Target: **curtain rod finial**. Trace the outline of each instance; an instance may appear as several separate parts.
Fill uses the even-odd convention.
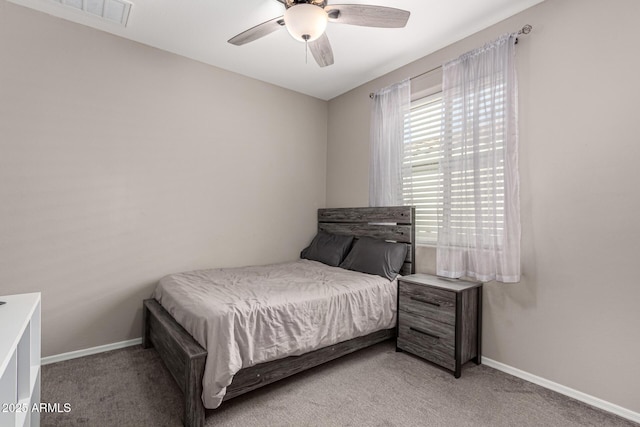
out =
[[[533,27],[530,25],[528,24],[523,27],[522,28],[518,33],[519,34],[525,34],[525,35],[530,33]]]

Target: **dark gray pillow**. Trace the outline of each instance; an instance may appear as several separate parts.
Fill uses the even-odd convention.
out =
[[[353,241],[353,236],[339,235],[320,231],[314,238],[309,246],[301,252],[300,257],[302,258],[321,262],[328,265],[338,267],[343,260],[350,248]]]
[[[361,237],[354,243],[353,247],[345,259],[340,265],[340,267],[347,269],[381,276],[393,281],[401,269],[405,260],[407,252],[407,245],[403,243],[394,243],[368,237]]]

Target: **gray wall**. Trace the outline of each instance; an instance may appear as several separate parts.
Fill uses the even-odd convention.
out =
[[[484,354],[488,357],[639,412],[640,376],[637,362],[640,288],[632,277],[640,247],[638,172],[640,122],[637,113],[640,32],[635,31],[640,5],[636,0],[549,0],[510,19],[331,101],[323,102],[10,4],[0,0],[0,294],[43,291],[43,356],[140,337],[140,300],[149,296],[157,279],[166,273],[197,268],[267,263],[295,258],[315,230],[315,208],[327,207],[367,205],[369,108],[368,92],[429,69],[529,22],[535,30],[518,45],[520,88],[523,280],[519,285],[488,284],[485,288]],[[418,250],[418,270],[434,271],[435,251],[424,246]],[[414,81],[416,87],[432,85],[433,75]],[[281,111],[302,111],[293,122]]]
[[[0,0],[0,295],[42,290],[43,356],[141,337],[141,299],[149,297],[157,280],[166,273],[199,268],[267,263],[295,259],[316,231],[316,208],[325,206],[327,119],[327,102],[272,86]],[[287,118],[285,111],[296,111],[296,121]]]
[[[522,282],[517,284],[488,283],[484,289],[483,353],[487,357],[640,413],[640,370],[639,366],[640,286],[634,275],[640,252],[640,191],[637,186],[640,181],[640,121],[637,116],[640,86],[638,82],[640,33],[636,30],[640,9],[638,0],[547,0],[531,9],[330,101],[327,177],[327,205],[331,207],[367,205],[369,110],[368,93],[397,81],[418,74],[526,24],[534,25],[533,33],[522,38],[517,48],[520,95],[520,161],[522,224]],[[419,271],[432,272],[435,265],[435,250],[424,246],[417,251]]]

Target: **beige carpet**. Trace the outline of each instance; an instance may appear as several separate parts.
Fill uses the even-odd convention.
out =
[[[388,341],[224,403],[218,410],[207,411],[206,426],[512,426],[638,426],[631,422],[485,366],[465,365],[461,378],[457,380],[450,374],[406,353],[396,353],[394,345]],[[153,349],[145,350],[138,346],[45,366],[42,370],[42,402],[71,404],[71,413],[46,413],[42,415],[42,426],[181,426],[181,393]]]

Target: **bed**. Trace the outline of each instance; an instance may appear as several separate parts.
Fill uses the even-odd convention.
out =
[[[296,262],[252,267],[248,267],[239,274],[239,269],[220,269],[181,273],[162,279],[152,299],[145,300],[143,306],[143,346],[155,348],[183,392],[183,419],[185,426],[203,426],[205,417],[205,406],[215,408],[221,402],[347,354],[394,337],[396,333],[395,310],[398,301],[393,301],[392,317],[371,292],[370,287],[379,287],[385,292],[393,286],[395,299],[395,282],[366,278],[361,285],[356,285],[357,275],[370,276],[335,267],[323,266],[315,261],[301,260]],[[249,350],[238,350],[237,345],[220,345],[219,335],[225,336],[237,326],[238,321],[224,322],[224,316],[212,321],[203,320],[205,307],[194,308],[196,303],[186,298],[193,294],[215,292],[214,298],[225,299],[231,291],[241,301],[255,299],[261,303],[277,293],[278,286],[293,287],[290,299],[306,298],[308,303],[317,299],[315,295],[307,294],[315,287],[306,285],[296,274],[321,281],[330,277],[337,294],[327,296],[336,300],[325,307],[335,306],[331,315],[341,324],[347,324],[340,316],[353,316],[355,320],[345,333],[329,328],[319,332],[302,325],[302,332],[293,341],[297,347],[273,337],[264,336],[264,324],[259,321],[252,323],[250,329],[263,328],[258,335],[264,347],[254,346],[254,336],[250,334],[240,340],[249,341]],[[407,251],[399,274],[412,274],[415,270],[414,207],[380,207],[374,208],[318,209],[318,232],[341,236],[353,236],[361,242],[371,238],[402,243]],[[265,285],[258,295],[247,294],[241,280],[252,281],[252,274],[257,277],[280,277],[283,281],[272,289]],[[351,301],[345,299],[343,282],[354,279],[348,291],[356,294]],[[233,286],[220,286],[214,291],[202,284],[206,282],[233,283]],[[187,282],[196,287],[185,291],[173,283]],[[311,346],[304,339],[309,335],[320,336]],[[276,308],[269,306],[270,318],[279,317]],[[375,319],[374,324],[360,322],[361,317]],[[279,347],[281,352],[266,356],[273,347]],[[210,310],[226,310],[223,303]],[[354,307],[353,301],[359,302],[353,310],[335,308]],[[235,306],[230,310],[236,314],[242,307]],[[209,353],[201,343],[218,343],[214,346],[207,344]],[[377,306],[380,313],[371,314]],[[222,329],[214,335],[213,329]],[[205,299],[198,296],[192,300]]]

